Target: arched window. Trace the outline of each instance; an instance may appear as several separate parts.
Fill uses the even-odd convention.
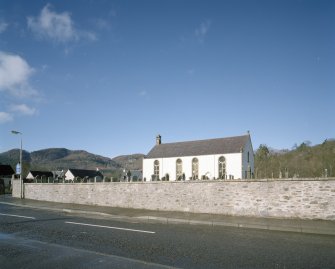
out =
[[[183,173],[182,168],[182,161],[181,159],[177,159],[176,164],[176,180],[182,180]]]
[[[219,179],[225,179],[226,177],[226,161],[224,157],[222,155],[219,159],[218,164],[219,172],[218,170]]]
[[[192,179],[198,179],[199,162],[197,158],[193,158],[192,161]]]
[[[156,160],[154,162],[154,175],[156,180],[160,179],[159,178],[159,162],[160,161]]]

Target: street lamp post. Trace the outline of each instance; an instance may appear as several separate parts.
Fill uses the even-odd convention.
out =
[[[20,162],[19,160],[20,168],[20,198],[23,199],[23,190],[22,173],[22,167],[23,169],[22,160],[22,134],[21,132],[12,130],[12,134],[18,135],[19,133],[20,137]]]

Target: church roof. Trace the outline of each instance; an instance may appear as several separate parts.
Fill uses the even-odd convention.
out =
[[[247,135],[239,136],[213,139],[205,140],[191,141],[171,143],[167,143],[155,145],[147,155],[146,158],[163,158],[174,157],[191,156],[208,155],[219,154],[236,153],[240,152],[249,139],[249,134]]]

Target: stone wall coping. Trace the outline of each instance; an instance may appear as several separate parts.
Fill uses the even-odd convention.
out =
[[[50,185],[86,185],[105,184],[109,185],[114,184],[116,185],[121,184],[130,184],[134,185],[139,184],[139,185],[158,184],[204,184],[227,183],[250,183],[265,182],[263,183],[272,182],[291,182],[314,181],[321,181],[319,182],[335,181],[335,178],[331,177],[333,178],[306,178],[296,179],[292,178],[286,179],[268,179],[236,180],[199,180],[177,181],[154,181],[142,182],[144,181],[138,182],[98,182],[76,183],[26,183],[24,184],[43,185],[47,184]]]

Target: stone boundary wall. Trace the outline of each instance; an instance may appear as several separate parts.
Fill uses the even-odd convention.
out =
[[[128,208],[132,208],[167,211],[182,211],[187,212],[259,217],[291,218],[312,219],[335,220],[335,179],[328,179],[319,180],[311,179],[300,180],[226,181],[154,182],[140,183],[72,183],[60,184],[34,183],[24,184],[24,192],[25,198],[30,199],[66,203],[84,204]],[[13,196],[18,197],[19,180],[13,180]]]
[[[20,180],[18,179],[12,179],[11,184],[12,182],[12,196],[15,197],[20,198]]]

